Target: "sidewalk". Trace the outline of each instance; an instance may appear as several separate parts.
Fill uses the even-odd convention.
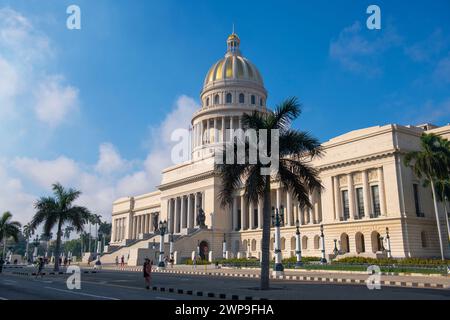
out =
[[[358,272],[324,271],[316,270],[312,271],[308,270],[286,270],[283,276],[275,277],[271,275],[271,279],[291,281],[321,282],[332,283],[344,283],[366,285],[366,281],[369,277],[368,273]],[[450,277],[435,275],[431,276],[427,275],[386,275],[382,274],[380,278],[381,285],[388,286],[425,288],[450,289]],[[217,268],[214,266],[197,266],[194,270],[193,266],[179,265],[172,268],[169,266],[164,270],[158,271],[154,271],[159,273],[180,274],[186,274],[204,276],[241,277],[252,278],[259,278],[260,274],[258,269]],[[103,270],[117,270],[141,272],[143,267],[127,267],[121,268],[114,265],[104,265]]]

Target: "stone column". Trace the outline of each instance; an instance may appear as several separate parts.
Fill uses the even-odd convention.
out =
[[[186,224],[185,205],[185,196],[181,196],[180,199],[180,230],[185,228]]]
[[[309,196],[309,200],[312,205],[312,207],[307,209],[308,211],[308,216],[309,224],[313,224],[315,223],[314,218],[314,197],[312,193],[310,191]]]
[[[179,233],[179,227],[178,229],[179,224],[179,220],[178,213],[179,213],[178,198],[175,198],[174,201],[174,233]]]
[[[223,143],[226,139],[226,130],[225,117],[222,117],[222,131],[221,140]]]
[[[208,119],[207,122],[207,144],[211,143],[210,134],[210,119]]]
[[[199,192],[195,193],[194,198],[194,225],[196,225],[196,217],[198,212],[199,198],[198,200],[199,196],[199,194],[198,193]]]
[[[192,229],[193,227],[193,218],[192,201],[192,195],[190,194],[187,199],[188,213],[188,222],[187,227],[188,229]]]
[[[381,167],[377,169],[378,181],[379,181],[380,201],[380,207],[382,217],[387,215],[386,208],[385,191],[384,180],[384,176],[383,167]]]
[[[287,222],[288,226],[292,226],[293,225],[292,212],[292,197],[289,191],[287,193],[287,204],[286,202],[287,210]]]
[[[250,200],[249,207],[249,229],[252,230],[254,229],[254,205]]]
[[[201,120],[200,125],[200,145],[203,146],[204,144],[204,127],[203,120]]]
[[[335,221],[339,221],[343,214],[341,206],[340,196],[339,177],[337,176],[333,176],[333,181],[334,201],[334,217]]]
[[[214,129],[213,127],[214,137],[213,142],[216,143],[218,142],[218,136],[216,135],[218,132],[217,122],[217,118],[214,118],[214,125],[213,123]]]
[[[241,230],[247,230],[248,228],[246,213],[245,214],[246,202],[244,197],[242,194],[241,199]]]
[[[347,175],[348,185],[349,203],[350,220],[354,220],[355,218],[355,196],[354,191],[353,178],[351,173]]]
[[[262,230],[263,226],[263,198],[260,198],[258,204],[258,228]]]
[[[232,209],[233,213],[233,231],[237,231],[238,229],[238,213],[237,202],[237,198],[236,195],[233,199],[233,205]]]
[[[320,194],[318,190],[316,190],[314,191],[315,195],[315,201],[314,205],[315,217],[315,221],[317,224],[321,222],[320,215]]]
[[[168,229],[169,233],[172,233],[174,229],[173,221],[174,223],[173,216],[173,208],[172,199],[169,199],[167,204],[168,208],[167,223],[168,221]]]
[[[370,192],[370,188],[368,178],[368,171],[366,170],[362,172],[363,194],[364,208],[364,218],[368,219],[370,218],[371,208]]]
[[[233,116],[230,116],[230,141],[232,141],[233,133],[234,129],[233,124]]]

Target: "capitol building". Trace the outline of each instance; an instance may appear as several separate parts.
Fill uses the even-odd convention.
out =
[[[218,196],[221,189],[221,182],[214,170],[214,152],[232,138],[228,132],[242,128],[242,114],[269,110],[266,104],[268,94],[261,74],[255,65],[240,53],[240,38],[234,33],[227,38],[227,53],[207,71],[201,94],[201,108],[192,115],[191,157],[189,161],[165,169],[162,173],[162,181],[154,192],[118,199],[113,204],[111,242],[102,257],[102,263],[112,263],[118,257],[124,256],[129,265],[140,265],[146,257],[158,260],[160,237],[158,230],[159,221],[167,221],[168,233],[164,238],[164,253],[173,253],[175,263],[182,263],[198,251],[204,259],[260,257],[262,233],[262,201],[258,206],[246,202],[243,190],[236,190],[232,207],[222,207]],[[440,257],[439,241],[431,191],[402,163],[406,152],[420,149],[420,138],[423,133],[432,133],[450,139],[450,125],[439,127],[429,124],[417,126],[391,124],[352,131],[323,143],[324,157],[314,159],[312,164],[318,170],[324,188],[310,195],[312,208],[301,207],[293,197],[282,188],[279,182],[272,181],[271,206],[284,209],[284,221],[281,231],[281,248],[283,259],[295,256],[296,220],[300,222],[302,256],[321,256],[320,225],[324,228],[326,254],[332,254],[336,245],[343,256],[377,257],[383,254],[387,232],[389,233],[391,253],[394,258],[415,257]],[[450,256],[444,206],[439,202],[439,212],[445,255]],[[199,208],[205,212],[205,227],[199,227],[197,219]],[[273,257],[274,233],[271,229],[271,251]],[[169,234],[174,241],[170,249]]]

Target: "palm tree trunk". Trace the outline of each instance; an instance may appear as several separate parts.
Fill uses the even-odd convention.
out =
[[[264,194],[263,213],[263,228],[262,232],[261,255],[261,275],[260,290],[269,290],[270,266],[270,259],[269,255],[270,241],[270,224],[271,214],[270,183],[270,176],[267,176]]]
[[[6,245],[7,239],[5,234],[3,241],[3,251],[2,256],[3,254],[3,259],[5,262],[6,254]]]
[[[448,203],[447,202],[447,198],[445,196],[443,197],[444,201],[445,215],[447,228],[448,236],[448,240],[450,243],[450,228],[448,214],[447,207]]]
[[[62,220],[60,217],[58,224],[57,235],[55,249],[55,260],[54,271],[59,271],[59,265],[60,251],[61,241],[61,237],[62,231],[61,233],[62,225]]]
[[[435,190],[434,183],[433,179],[430,178],[431,186],[433,197],[434,207],[438,232],[440,249],[441,253],[441,257],[444,262],[445,259],[443,246],[442,237],[440,223],[438,208],[437,204],[437,200]]]
[[[29,237],[27,238],[26,249],[26,260],[28,264],[29,261]]]

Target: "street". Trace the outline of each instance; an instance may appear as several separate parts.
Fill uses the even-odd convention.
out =
[[[152,273],[152,287],[156,286],[157,290],[145,290],[141,273],[124,271],[103,270],[98,273],[81,274],[81,290],[69,290],[66,285],[66,281],[69,275],[48,275],[37,279],[33,276],[16,275],[6,272],[0,275],[0,300],[193,300],[218,299],[220,294],[226,295],[228,300],[229,295],[238,295],[240,300],[244,297],[250,297],[255,300],[260,299],[309,300],[313,299],[340,300],[362,299],[367,300],[401,300],[405,299],[424,300],[450,300],[450,291],[441,289],[383,287],[379,290],[370,290],[364,285],[314,283],[277,280],[271,282],[273,290],[263,292],[258,290],[259,280],[248,278],[232,278],[226,277]],[[209,298],[207,294],[214,294],[214,298]],[[201,292],[203,296],[197,296],[197,292]],[[177,293],[178,289],[184,292]],[[169,288],[175,292],[169,292]],[[159,289],[165,288],[163,292]]]

